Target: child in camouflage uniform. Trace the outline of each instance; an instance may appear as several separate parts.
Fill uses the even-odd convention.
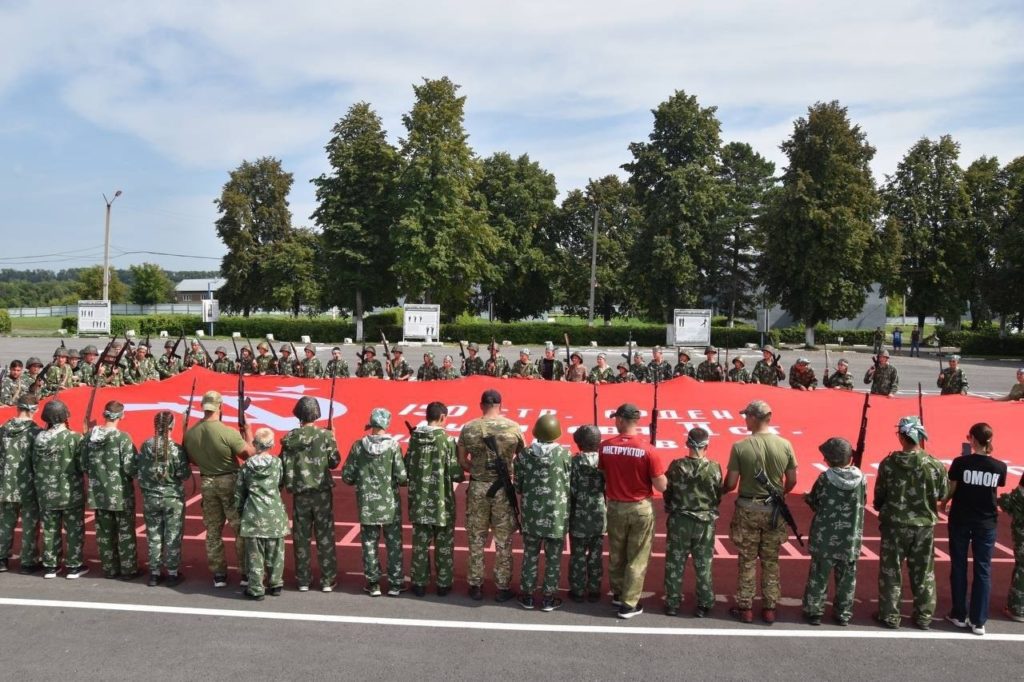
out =
[[[464,480],[464,473],[457,459],[455,441],[444,432],[448,410],[444,404],[436,401],[428,404],[426,411],[427,424],[419,426],[411,433],[409,447],[405,457],[405,464],[408,475],[408,495],[409,517],[413,527],[411,568],[413,591],[416,596],[424,597],[430,577],[429,547],[434,544],[434,562],[436,573],[437,593],[441,596],[447,595],[453,582],[454,534],[456,508],[452,483]]]
[[[803,614],[811,625],[820,625],[824,611],[830,573],[835,575],[834,619],[840,626],[846,626],[852,617],[856,580],[857,561],[861,550],[866,499],[866,479],[860,470],[851,464],[852,450],[849,442],[841,438],[831,438],[820,445],[819,449],[830,468],[820,474],[809,493],[803,498],[815,513],[809,534],[808,547],[811,558],[808,579],[803,598]]]
[[[280,493],[283,482],[283,469],[280,459],[267,453],[274,445],[273,432],[267,428],[260,428],[253,435],[254,452],[239,469],[236,482],[235,503],[241,522],[239,535],[245,539],[246,557],[245,563],[248,570],[248,586],[242,595],[259,602],[264,599],[264,573],[268,573],[268,591],[271,596],[280,596],[283,584],[285,538],[288,533],[288,519]]]
[[[572,458],[570,474],[570,507],[569,530],[570,552],[570,597],[577,603],[582,602],[585,594],[588,601],[595,602],[600,599],[603,574],[603,548],[606,529],[606,509],[604,473],[598,469],[598,449],[601,439],[600,430],[595,425],[586,425],[578,428],[572,437],[580,451]]]
[[[517,454],[514,467],[516,489],[521,495],[523,554],[520,584],[521,589],[520,606],[531,610],[534,606],[533,592],[536,586],[539,556],[542,545],[545,553],[545,574],[542,587],[543,597],[541,609],[547,613],[562,606],[562,600],[554,596],[559,586],[561,559],[569,514],[569,504],[571,456],[569,450],[555,441],[562,435],[560,425],[554,414],[539,417],[533,428],[534,443]]]
[[[1013,491],[999,495],[998,501],[999,507],[1011,517],[1011,526],[1014,545],[1015,563],[1008,595],[1007,606],[1004,613],[1010,619],[1019,622],[1024,622],[1024,475],[1020,483]]]
[[[27,574],[39,569],[39,510],[30,458],[33,441],[41,430],[32,418],[38,406],[38,399],[35,395],[25,394],[16,399],[18,414],[0,427],[0,572],[6,572],[13,545],[15,527],[20,517],[22,525],[22,534],[20,560],[22,573]]]
[[[167,586],[174,586],[182,581],[183,575],[179,572],[184,520],[184,480],[191,478],[192,472],[183,449],[170,438],[175,416],[169,411],[159,411],[154,418],[154,436],[144,442],[137,458],[132,459],[126,469],[129,476],[137,478],[143,499],[143,512],[147,537],[149,572],[148,586],[154,587],[160,583],[162,569],[167,571]]]
[[[364,575],[366,579],[364,590],[372,597],[382,596],[379,584],[381,570],[377,552],[379,540],[382,533],[387,547],[388,596],[399,596],[404,589],[402,534],[398,487],[407,483],[407,476],[400,447],[393,437],[385,432],[390,423],[391,415],[386,408],[373,408],[367,427],[372,432],[353,444],[342,470],[342,479],[347,485],[355,485],[360,524]]]
[[[714,604],[714,594],[712,582],[712,564],[715,536],[715,521],[719,515],[718,508],[721,499],[722,473],[720,464],[706,458],[710,435],[706,429],[697,427],[689,431],[687,441],[688,455],[673,461],[666,471],[667,487],[663,495],[667,518],[666,559],[664,583],[665,593],[665,614],[671,616],[677,615],[679,605],[682,599],[681,588],[687,557],[692,556],[695,571],[697,604],[694,615],[699,618],[707,616]]]

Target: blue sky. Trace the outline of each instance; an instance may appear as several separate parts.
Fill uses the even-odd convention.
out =
[[[119,267],[153,261],[169,269],[216,269],[223,250],[213,228],[214,203],[229,172],[243,160],[273,154],[296,176],[291,201],[295,225],[310,225],[314,201],[309,179],[327,170],[323,149],[333,125],[354,101],[367,100],[382,116],[393,142],[402,136],[401,116],[412,104],[412,83],[445,75],[463,86],[470,143],[478,154],[526,153],[555,175],[562,193],[613,172],[630,159],[626,146],[650,133],[651,109],[679,88],[718,108],[725,140],[744,140],[782,167],[778,146],[812,102],[839,99],[878,149],[874,169],[880,183],[916,139],[950,133],[962,144],[962,164],[986,154],[1007,162],[1024,152],[1024,4],[1006,1],[716,2],[352,2],[309,0],[302,2],[0,2],[0,193],[3,267],[77,268],[102,262],[104,192],[124,191],[113,207],[112,262]],[[189,254],[189,258],[127,252]]]

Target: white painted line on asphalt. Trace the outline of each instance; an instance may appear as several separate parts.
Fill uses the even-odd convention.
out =
[[[72,609],[178,615],[345,624],[473,630],[612,635],[655,635],[681,637],[752,637],[757,638],[858,639],[953,640],[964,642],[1024,642],[1024,634],[991,634],[981,637],[967,633],[950,631],[870,630],[821,630],[809,626],[805,629],[780,629],[755,626],[732,628],[698,628],[572,625],[471,621],[394,618],[222,609],[154,605],[9,598],[0,598],[0,605],[46,608]]]

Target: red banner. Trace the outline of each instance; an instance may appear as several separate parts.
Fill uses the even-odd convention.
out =
[[[700,425],[713,433],[709,455],[725,465],[731,444],[747,434],[740,411],[752,399],[764,399],[773,407],[773,429],[793,442],[801,469],[797,491],[808,490],[823,464],[816,445],[835,435],[856,442],[864,393],[823,390],[806,392],[752,385],[701,383],[681,377],[659,385],[658,455],[667,461],[682,455],[687,430]],[[390,432],[407,441],[406,421],[415,426],[422,423],[426,404],[437,399],[449,406],[449,430],[454,437],[467,421],[479,416],[479,395],[489,387],[501,391],[506,415],[521,424],[530,443],[529,431],[539,415],[553,413],[561,420],[564,442],[572,446],[571,433],[578,425],[593,423],[594,399],[592,387],[588,384],[474,377],[456,381],[396,383],[375,379],[337,379],[334,407],[334,429],[344,457],[351,442],[361,436],[372,407],[387,407],[394,415]],[[168,380],[127,387],[99,389],[93,410],[98,419],[106,402],[115,398],[127,406],[122,426],[139,445],[152,434],[154,412],[166,409],[182,415],[187,404],[193,377],[198,378],[191,418],[193,423],[202,417],[200,399],[205,390],[219,390],[224,397],[223,420],[237,424],[237,377],[197,368]],[[976,422],[988,422],[995,430],[995,455],[1011,465],[1010,485],[1016,485],[1024,468],[1024,458],[1008,447],[1013,427],[1023,414],[1021,404],[958,396],[930,396],[923,399],[924,421],[930,437],[927,450],[946,462],[958,455],[968,429]],[[330,380],[256,376],[246,378],[246,395],[253,400],[246,417],[254,427],[269,426],[280,436],[299,424],[290,412],[299,397],[315,396],[320,403],[324,426],[329,410]],[[918,413],[917,398],[871,397],[864,468],[870,476],[883,456],[899,447],[894,428],[900,417]],[[641,422],[646,433],[653,399],[653,386],[646,383],[599,386],[597,395],[598,423],[604,435],[614,435],[614,421],[608,416],[623,402],[634,402],[645,412]],[[91,388],[64,390],[59,396],[71,409],[73,428],[80,429]],[[0,408],[0,420],[14,416],[14,408]]]

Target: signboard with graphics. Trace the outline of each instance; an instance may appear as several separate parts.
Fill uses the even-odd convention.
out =
[[[202,321],[205,323],[219,322],[219,301],[215,299],[206,299],[202,301],[203,312],[202,313]]]
[[[78,334],[96,334],[109,335],[111,324],[111,308],[109,300],[78,300]]]
[[[711,309],[675,309],[673,325],[669,326],[669,337],[668,341],[669,345],[688,346],[703,346],[710,345],[711,319]]]
[[[436,304],[407,304],[404,308],[403,335],[404,339],[414,339],[435,340],[439,338],[440,320],[440,306]]]

